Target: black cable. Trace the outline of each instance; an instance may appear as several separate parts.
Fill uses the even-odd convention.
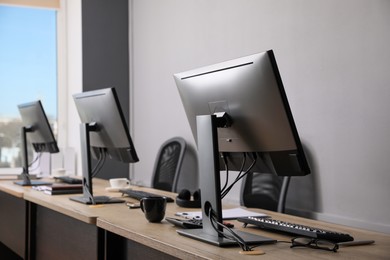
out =
[[[239,173],[236,177],[236,180],[239,179],[244,169],[246,162],[247,156],[246,158],[246,153],[243,153],[243,157],[244,157],[241,165]]]
[[[236,180],[233,184],[233,185],[247,175],[255,165],[257,161],[257,157],[256,153],[252,153],[253,157],[254,158],[252,163],[245,172],[244,174],[236,178]]]
[[[42,153],[38,153],[38,154],[35,158],[31,163],[29,163],[28,167],[31,167],[38,159],[39,161],[39,163],[37,167],[31,170],[36,170],[40,165],[40,159],[42,155]]]
[[[93,170],[92,171],[92,178],[96,176],[100,171],[104,165],[106,158],[106,154],[103,149],[104,148],[99,148],[99,157],[98,161],[95,166]]]
[[[219,222],[218,221],[216,217],[214,212],[210,209],[209,213],[210,221],[213,227],[217,232],[219,234],[223,237],[230,240],[236,241],[244,251],[248,251],[248,247],[243,239],[232,230],[225,225]],[[232,235],[229,235],[218,229],[219,228],[214,225],[216,224],[229,232]]]
[[[96,203],[93,196],[92,195],[89,188],[90,188],[87,183],[88,182],[84,182],[84,186],[86,187],[83,187],[84,191],[86,191],[88,193],[90,200],[91,198],[91,203],[94,205],[96,205]]]
[[[102,162],[103,156],[103,154],[100,148],[99,149],[99,156],[97,162],[94,167],[91,171],[91,176],[93,177],[97,174],[95,174],[97,169],[99,168]]]
[[[252,248],[248,246],[244,240],[230,228],[223,224],[218,221],[214,211],[213,211],[211,207],[210,206],[209,213],[209,217],[211,224],[215,231],[223,237],[230,240],[237,242],[243,251],[250,251],[253,249]],[[222,227],[224,231],[225,230],[231,234],[229,236],[226,232],[220,231],[216,225]]]
[[[222,189],[221,190],[221,194],[222,194],[227,186],[229,178],[229,172],[228,163],[225,155],[224,152],[222,156],[223,156],[224,165],[226,170],[226,178],[225,183]]]
[[[237,177],[240,176],[244,168],[246,161],[246,153],[243,153],[243,160],[240,168],[239,173],[236,178],[237,181]],[[226,189],[227,183],[226,181],[224,188],[222,189],[221,190],[221,199],[226,195],[222,195],[229,192],[232,187],[230,186],[227,188]],[[226,159],[225,164],[227,165],[225,166],[228,170],[228,163]]]
[[[255,153],[253,153],[253,156],[254,158],[252,163],[244,173],[244,174],[241,175],[241,171],[240,173],[235,180],[221,195],[221,199],[223,199],[228,193],[236,183],[250,172],[250,171],[256,163],[257,159],[257,157]]]

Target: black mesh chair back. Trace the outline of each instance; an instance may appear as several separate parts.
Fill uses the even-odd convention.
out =
[[[285,212],[285,203],[290,177],[283,177],[277,176],[273,174],[267,174],[254,172],[250,172],[244,177],[242,182],[241,191],[240,204],[246,207],[255,208],[259,208],[279,212]]]
[[[163,143],[158,152],[154,168],[154,171],[152,181],[152,187],[158,189],[175,192],[177,192],[177,184],[181,168],[186,147],[186,144],[184,139],[180,137],[176,137],[170,139]]]

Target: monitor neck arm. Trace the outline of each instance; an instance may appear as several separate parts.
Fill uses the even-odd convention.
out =
[[[26,185],[32,184],[31,183],[31,182],[29,174],[29,165],[28,158],[27,139],[27,133],[29,132],[33,132],[33,128],[30,126],[23,126],[21,129],[21,138],[22,162],[22,168],[23,168],[22,172],[21,176],[22,175],[23,184]]]
[[[201,201],[203,229],[204,233],[220,237],[214,229],[208,216],[210,208],[213,210],[219,222],[222,223],[222,212],[220,179],[218,143],[218,137],[217,126],[221,121],[225,121],[223,116],[219,117],[215,115],[205,115],[201,116],[197,116],[198,149],[199,159],[199,176],[201,195]],[[222,231],[221,227],[217,228]]]
[[[233,122],[232,118],[230,117],[228,113],[224,112],[218,112],[214,113],[215,117],[216,127],[219,128],[227,128],[231,126]]]
[[[90,141],[90,133],[93,132],[98,131],[98,126],[96,122],[90,123],[84,123],[80,124],[81,151],[82,163],[82,172],[83,180],[82,178],[83,186],[83,197],[88,198],[93,202],[93,198],[92,177],[91,154]]]

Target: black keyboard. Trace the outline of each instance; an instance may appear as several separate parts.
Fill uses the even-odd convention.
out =
[[[270,218],[246,217],[238,218],[237,220],[244,223],[244,227],[248,224],[252,224],[262,229],[272,231],[283,232],[298,236],[302,236],[320,239],[327,240],[335,242],[343,242],[352,241],[355,239],[348,234],[312,227],[286,222]]]
[[[120,189],[122,190],[118,190],[123,194],[135,199],[140,200],[145,197],[165,197],[168,203],[169,202],[174,202],[174,199],[166,196],[162,196],[157,194],[155,194],[148,192],[138,190],[126,189]]]

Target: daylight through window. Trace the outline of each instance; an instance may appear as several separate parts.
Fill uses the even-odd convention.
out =
[[[17,105],[37,100],[41,100],[50,123],[55,135],[57,135],[57,77],[56,10],[35,8],[6,6],[0,4],[0,168],[15,168],[21,166],[20,145],[20,140],[21,118],[18,111]],[[31,145],[29,145],[29,158],[33,159]]]

